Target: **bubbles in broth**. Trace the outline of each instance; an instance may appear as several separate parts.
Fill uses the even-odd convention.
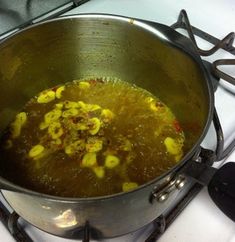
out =
[[[176,118],[169,108],[155,96],[143,89],[123,81],[100,79],[75,81],[43,91],[29,101],[17,115],[14,120],[5,131],[0,142],[1,159],[0,164],[1,175],[11,181],[26,188],[47,194],[68,197],[92,197],[112,194],[133,189],[155,178],[171,168],[180,160],[183,154],[184,135]]]

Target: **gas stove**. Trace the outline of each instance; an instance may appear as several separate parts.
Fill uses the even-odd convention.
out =
[[[192,30],[200,36],[195,38],[201,49],[209,49],[213,46],[210,42],[215,42],[219,39],[223,39],[227,34],[235,30],[235,21],[233,20],[235,12],[235,6],[232,0],[223,1],[215,0],[204,1],[200,0],[194,3],[187,0],[182,1],[172,0],[159,1],[153,0],[121,0],[117,1],[105,0],[92,0],[72,9],[70,5],[66,7],[66,13],[60,12],[66,15],[84,13],[105,13],[121,15],[158,22],[170,26],[176,22],[181,9],[185,9],[189,16],[191,24],[196,27]],[[193,183],[184,189],[184,193],[180,194],[178,198],[178,205],[165,213],[163,217],[158,217],[154,222],[136,232],[117,238],[102,240],[108,242],[122,241],[125,242],[151,242],[157,239],[161,242],[199,242],[235,242],[235,231],[234,222],[221,212],[211,199],[208,194],[207,188],[197,183]],[[5,202],[3,198],[1,200],[5,205],[2,209],[3,222],[0,225],[0,241],[16,241],[4,226],[4,222],[9,224],[9,227],[19,241],[68,241],[68,240],[47,234],[28,224],[14,213],[10,216],[10,220],[6,216],[13,212]],[[235,137],[235,109],[233,103],[235,100],[235,86],[221,79],[215,93],[215,105],[223,131],[224,137],[225,147],[228,146]],[[228,49],[230,52],[221,49],[209,56],[202,57],[205,61],[213,62],[218,59],[230,59],[234,58],[234,47],[231,45]],[[203,147],[210,149],[215,149],[216,145],[216,133],[212,124],[208,133],[202,144]],[[217,168],[228,161],[235,161],[235,151],[227,156],[221,161],[214,164]],[[89,227],[86,228],[80,241],[99,241],[89,237]],[[229,68],[222,66],[217,67],[235,77],[235,69]],[[188,35],[184,28],[177,28],[177,31],[187,36]],[[24,238],[24,233],[28,234],[32,240]],[[23,228],[23,232],[18,232],[18,227]],[[198,29],[205,31],[198,33]],[[209,42],[204,40],[200,37],[206,38]],[[34,1],[26,1],[28,4]]]

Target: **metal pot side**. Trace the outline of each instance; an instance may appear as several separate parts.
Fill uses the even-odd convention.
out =
[[[180,172],[181,167],[195,152],[204,136],[212,118],[213,100],[213,93],[200,59],[187,39],[168,27],[159,24],[149,23],[120,16],[91,14],[58,18],[26,29],[7,39],[0,44],[0,88],[2,95],[0,95],[0,131],[2,131],[24,104],[28,100],[42,90],[72,80],[87,77],[113,77],[128,81],[148,90],[158,97],[172,109],[181,123],[184,130],[187,142],[185,147],[186,155],[180,164],[167,173],[132,192],[92,199],[79,199],[60,198],[39,194],[29,191],[25,194],[23,189],[18,189],[19,192],[3,190],[3,195],[16,212],[29,222],[37,227],[50,233],[69,238],[76,238],[81,227],[87,222],[99,232],[101,237],[112,237],[131,232],[147,224],[162,213],[174,199],[177,193],[164,203],[150,203],[149,198],[154,187],[167,183],[173,175]]]

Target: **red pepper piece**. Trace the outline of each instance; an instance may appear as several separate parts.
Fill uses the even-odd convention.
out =
[[[177,132],[181,132],[182,130],[178,121],[176,119],[175,121],[174,119],[173,124],[174,127]]]

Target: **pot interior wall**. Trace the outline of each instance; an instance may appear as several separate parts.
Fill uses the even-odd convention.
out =
[[[93,18],[82,17],[49,22],[26,30],[12,37],[0,45],[0,131],[2,131],[24,104],[29,99],[43,89],[72,80],[87,77],[114,77],[131,82],[148,90],[165,102],[173,111],[180,121],[185,132],[187,143],[185,150],[189,150],[201,134],[208,118],[208,93],[203,75],[195,61],[188,55],[167,43],[157,36],[132,22],[108,18]]]

